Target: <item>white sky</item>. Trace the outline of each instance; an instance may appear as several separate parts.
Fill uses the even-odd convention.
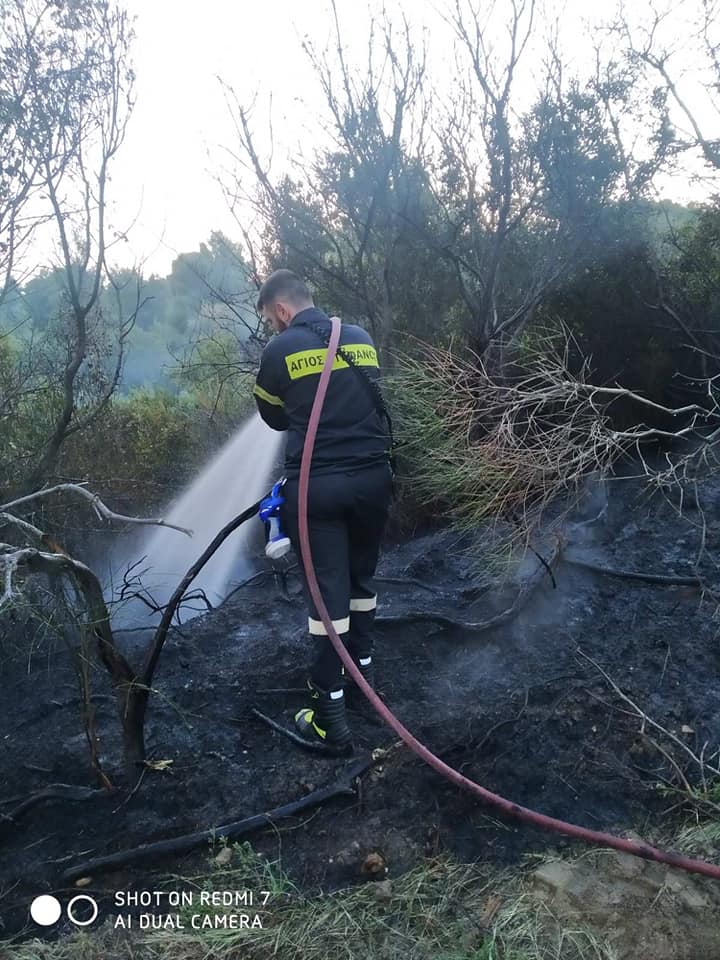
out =
[[[123,251],[116,247],[113,255],[131,261],[146,258],[145,272],[166,273],[177,253],[193,250],[217,228],[239,239],[214,176],[226,161],[221,145],[232,146],[232,129],[217,75],[232,85],[244,101],[259,91],[260,99],[256,115],[259,134],[266,127],[268,97],[272,95],[275,138],[294,145],[304,136],[305,147],[312,146],[314,120],[322,101],[312,70],[300,45],[305,34],[322,50],[332,33],[330,5],[324,0],[125,0],[130,13],[137,17],[135,27],[136,107],[112,174],[113,224],[124,229],[137,216],[137,222]],[[429,0],[416,0],[404,7],[413,27],[431,23],[431,76],[451,75],[451,43]],[[368,5],[346,0],[336,0],[342,27],[352,54],[362,57],[367,41]],[[579,20],[597,8],[587,2],[570,2],[563,4],[562,23],[576,57],[581,49]],[[665,192],[682,200],[694,196],[684,180],[670,183]],[[626,0],[625,8],[646,9],[646,0]]]
[[[311,69],[300,45],[304,32],[322,46],[332,25],[325,0],[252,0],[201,0],[126,0],[127,9],[137,17],[135,26],[136,106],[113,172],[114,220],[118,227],[140,213],[128,254],[149,255],[147,270],[166,273],[176,253],[194,250],[215,228],[238,234],[214,176],[227,161],[221,146],[233,147],[233,132],[218,77],[232,85],[244,102],[259,93],[257,123],[259,132],[266,128],[268,97],[273,96],[272,118],[276,136],[288,122],[296,137],[319,103]],[[367,15],[364,7],[349,0],[338,0],[338,7],[350,34],[363,33]]]

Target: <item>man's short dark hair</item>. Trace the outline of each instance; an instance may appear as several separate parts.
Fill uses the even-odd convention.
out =
[[[260,313],[264,307],[270,305],[279,299],[286,299],[295,305],[301,305],[308,302],[312,303],[313,299],[309,289],[299,276],[289,269],[278,269],[271,274],[263,284],[259,292],[256,309]]]

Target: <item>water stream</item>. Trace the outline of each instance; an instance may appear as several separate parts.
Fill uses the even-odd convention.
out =
[[[132,575],[139,577],[143,592],[159,606],[165,604],[184,574],[221,529],[236,516],[262,496],[281,473],[281,450],[284,435],[268,428],[255,413],[236,432],[189,486],[166,511],[164,518],[167,522],[193,530],[192,537],[166,527],[148,527],[144,534],[114,570],[112,592],[117,600],[125,572],[134,564]],[[247,576],[257,564],[253,554],[260,555],[262,529],[260,522],[251,519],[230,535],[194,580],[187,593],[195,595],[201,590],[214,607],[222,601],[235,583]],[[134,622],[150,626],[147,605],[135,599],[114,607],[113,622],[126,626]],[[199,598],[183,605],[181,620],[187,620],[208,608]]]

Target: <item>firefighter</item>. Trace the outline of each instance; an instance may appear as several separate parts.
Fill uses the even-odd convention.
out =
[[[360,326],[342,323],[338,352],[330,378],[311,460],[307,511],[311,555],[320,590],[334,627],[367,681],[374,683],[373,642],[376,596],[372,583],[392,494],[389,433],[385,422],[386,412],[379,385],[380,374],[375,346],[369,334]],[[295,550],[300,557],[298,525],[298,477],[307,426],[320,375],[326,357],[331,327],[329,316],[315,306],[306,284],[293,272],[283,268],[272,273],[260,288],[256,309],[277,335],[264,348],[253,394],[261,417],[271,428],[287,432],[284,497],[280,520]],[[295,725],[304,738],[351,750],[351,734],[346,717],[343,667],[305,585],[309,632],[317,647],[308,682],[310,704],[295,715]]]

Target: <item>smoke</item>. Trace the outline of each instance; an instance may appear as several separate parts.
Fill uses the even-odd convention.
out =
[[[533,584],[515,612],[493,630],[456,635],[446,641],[448,653],[440,682],[449,684],[453,701],[460,710],[494,687],[509,689],[530,686],[537,677],[528,673],[528,664],[537,661],[537,651],[545,649],[548,655],[548,666],[552,671],[553,659],[561,654],[562,644],[557,638],[568,626],[589,613],[586,592],[577,590],[578,570],[562,562],[563,553],[568,550],[577,558],[597,562],[603,521],[608,508],[607,480],[599,473],[588,477],[570,514],[562,509],[562,519],[549,517],[545,531],[533,538],[532,549],[525,549],[513,563],[510,572],[500,573],[470,606],[458,606],[450,615],[469,622],[483,622],[510,609],[529,580]],[[556,552],[561,561],[551,566],[552,573],[545,568],[540,557],[547,562]],[[558,536],[562,537],[562,547],[558,550]],[[461,562],[459,556],[455,561],[459,570]]]

